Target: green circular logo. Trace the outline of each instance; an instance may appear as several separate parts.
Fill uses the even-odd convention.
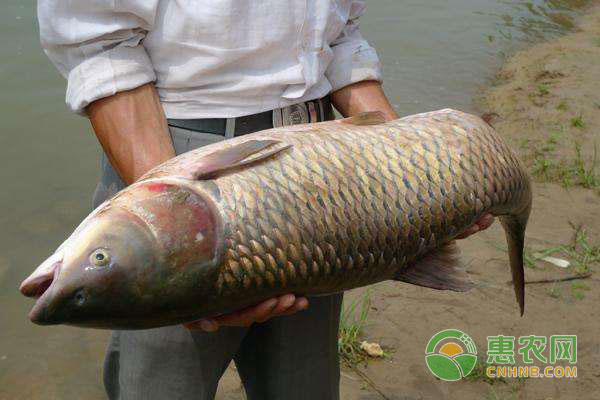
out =
[[[432,337],[426,346],[425,357],[427,365],[431,372],[437,377],[446,381],[456,381],[468,375],[474,369],[477,359],[477,352],[476,347],[472,339],[467,335],[461,331],[454,329],[448,329],[439,332]]]

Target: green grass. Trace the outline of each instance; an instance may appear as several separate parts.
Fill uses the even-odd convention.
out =
[[[476,362],[475,366],[471,373],[465,377],[465,380],[470,381],[482,381],[488,384],[492,385],[498,383],[507,383],[506,379],[501,377],[495,378],[488,377],[486,372],[487,368],[494,365],[487,362],[487,360],[484,355],[479,355]]]
[[[580,291],[572,291],[572,296],[577,300],[583,300],[585,297],[584,293]]]
[[[567,104],[566,101],[567,100],[563,100],[557,105],[557,109],[561,111],[567,111],[569,109]]]
[[[465,380],[470,381],[482,381],[490,385],[501,383],[505,384],[508,383],[507,379],[502,377],[498,377],[492,378],[487,375],[487,368],[491,366],[498,366],[495,364],[487,362],[487,358],[483,355],[479,355],[476,362],[475,366],[471,373],[465,377]],[[513,380],[517,382],[521,382],[528,378],[518,377]]]
[[[525,247],[523,256],[524,266],[534,269],[538,267],[538,262],[543,258],[549,256],[554,256],[569,260],[571,265],[568,267],[578,274],[585,274],[591,272],[594,265],[600,264],[600,244],[591,243],[587,232],[584,228],[576,229],[573,239],[570,244],[562,245],[558,245],[535,251],[528,246]],[[550,297],[560,298],[561,288],[555,285],[548,290]],[[576,289],[584,288],[585,284],[578,282],[572,283]],[[507,253],[506,247],[493,245],[498,249]]]
[[[532,170],[533,175],[544,180],[551,180],[553,172],[556,168],[556,163],[548,157],[556,150],[556,146],[559,142],[562,136],[562,131],[553,131],[548,136],[544,142],[536,146],[532,146],[533,150],[533,158],[534,158]],[[527,147],[521,146],[525,149],[530,149],[529,142],[527,142]]]
[[[575,238],[571,244],[565,246],[561,246],[560,252],[571,259],[574,264],[574,269],[579,273],[586,273],[591,271],[591,266],[596,263],[600,262],[600,245],[590,243],[585,229],[581,229],[576,232]]]
[[[519,147],[523,150],[529,150],[530,148],[531,140],[528,138],[521,138],[518,143]]]
[[[582,289],[585,290],[589,290],[589,286],[582,282],[573,282],[571,285],[571,289],[574,290]]]
[[[556,146],[560,141],[562,137],[562,132],[560,131],[552,131],[548,136],[548,137],[545,142],[542,143],[539,149],[542,153],[548,153],[553,152],[556,150]]]
[[[574,239],[571,244],[565,246],[561,246],[560,252],[571,258],[573,261],[575,270],[579,273],[583,273],[590,272],[592,265],[600,262],[600,245],[590,243],[586,229],[577,229]]]
[[[588,162],[583,157],[580,143],[575,143],[574,158],[567,161],[557,161],[550,158],[551,154],[554,150],[560,138],[559,133],[556,131],[555,136],[551,136],[548,140],[538,147],[534,155],[532,173],[535,177],[544,181],[560,183],[564,187],[580,186],[590,189],[600,189],[600,178],[596,171],[598,165],[596,144],[594,147],[594,153],[592,159]]]
[[[582,300],[585,296],[585,292],[586,290],[590,290],[589,286],[582,282],[574,282],[570,284],[571,289],[571,293],[574,298],[578,300]]]
[[[547,143],[550,144],[554,145],[558,144],[563,134],[562,132],[557,130],[550,133],[547,139]]]
[[[524,252],[530,256],[524,258],[524,264],[529,264],[536,265],[537,261],[547,256],[559,256],[568,259],[571,263],[571,267],[577,274],[584,274],[592,271],[592,266],[596,264],[600,263],[600,244],[591,243],[586,230],[583,228],[576,230],[573,240],[569,244],[550,247],[533,253],[528,247]],[[557,298],[560,291],[557,288],[556,292],[557,296],[551,296]],[[576,282],[572,285],[579,285],[580,283]]]
[[[553,180],[553,174],[557,167],[555,162],[544,157],[539,157],[539,156],[535,158],[532,170],[533,175],[546,181],[550,181]]]
[[[600,37],[595,37],[593,40],[593,42],[596,46],[600,47]]]
[[[524,266],[530,268],[534,269],[536,268],[535,263],[535,258],[532,254],[530,249],[526,247],[523,252],[523,260]]]
[[[516,386],[512,386],[508,391],[497,391],[494,387],[490,388],[490,392],[486,395],[485,400],[518,400],[518,390],[519,390]]]
[[[572,171],[571,175],[575,176],[577,184],[586,188],[597,188],[600,184],[600,180],[595,171],[597,163],[597,147],[594,145],[594,154],[591,163],[587,165],[581,154],[581,147],[579,143],[576,143],[575,148],[576,157],[571,167]]]
[[[549,86],[546,84],[542,84],[538,85],[538,92],[540,96],[544,96],[549,94]]]
[[[585,124],[583,120],[581,115],[571,119],[571,126],[577,128],[583,129],[585,126]]]
[[[558,286],[556,282],[551,287],[547,289],[548,293],[549,296],[553,298],[560,298],[561,294],[561,290],[560,286]]]
[[[340,320],[338,344],[338,350],[341,357],[351,364],[357,364],[365,361],[368,357],[366,353],[360,348],[361,340],[368,316],[371,303],[371,292],[368,288],[362,295],[354,299],[353,301],[346,305],[346,300],[343,305]]]

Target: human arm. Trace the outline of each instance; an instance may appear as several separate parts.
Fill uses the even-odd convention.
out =
[[[359,20],[366,10],[365,1],[353,0],[349,10],[348,20],[338,36],[330,45],[333,52],[333,60],[325,72],[327,78],[332,86],[331,99],[336,109],[345,117],[368,111],[381,111],[388,120],[399,118],[386,97],[381,86],[382,74],[380,62],[376,51],[363,37],[359,29]]]
[[[138,88],[122,92],[94,101],[86,108],[94,131],[112,165],[126,184],[131,184],[146,172],[156,166],[175,156],[175,152],[168,129],[166,120],[156,90],[152,84],[146,84]]]
[[[158,0],[123,0],[117,5],[108,0],[100,0],[91,4],[86,1],[38,0],[38,7],[41,43],[45,52],[67,81],[66,103],[75,112],[88,115],[99,141],[121,178],[129,185],[150,168],[163,162],[175,154],[168,131],[166,121],[152,83],[156,78],[151,60],[141,44],[148,30],[153,27]]]
[[[331,97],[332,103],[337,110],[345,117],[349,117],[363,112],[372,111],[381,111],[387,121],[399,118],[395,110],[386,97],[380,82],[371,80],[354,83],[332,92]]]

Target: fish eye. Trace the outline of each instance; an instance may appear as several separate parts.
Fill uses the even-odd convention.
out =
[[[93,265],[98,266],[103,266],[108,265],[110,261],[110,257],[107,251],[103,249],[98,249],[94,251],[93,251],[91,255],[90,256],[90,261]]]
[[[86,299],[86,297],[83,289],[79,289],[74,296],[74,299],[77,305],[82,306]]]

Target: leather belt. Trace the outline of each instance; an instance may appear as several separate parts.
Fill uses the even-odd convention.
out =
[[[333,112],[329,96],[323,98],[255,114],[234,118],[213,118],[191,119],[168,119],[168,125],[192,131],[208,133],[224,136],[229,138],[276,127],[316,122],[321,122],[332,118]]]

